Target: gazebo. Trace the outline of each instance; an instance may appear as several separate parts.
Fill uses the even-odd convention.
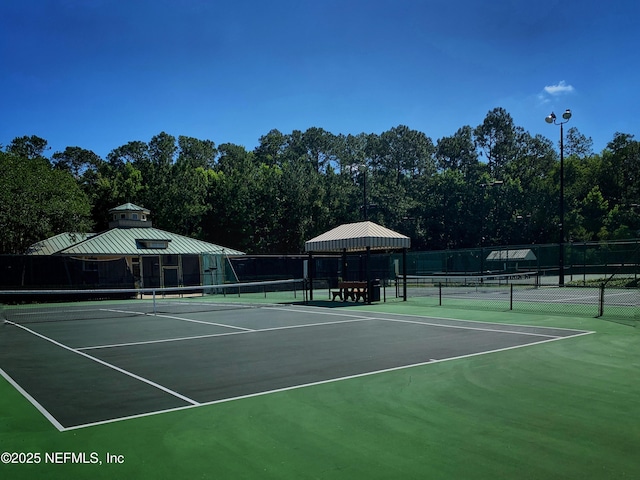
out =
[[[331,253],[340,252],[345,259],[347,252],[366,252],[366,277],[367,285],[371,285],[371,281],[369,267],[371,251],[403,250],[403,278],[405,279],[403,287],[403,298],[406,302],[406,252],[410,245],[410,238],[406,236],[370,221],[356,223],[344,224],[305,242],[305,251],[309,253],[309,264],[312,264],[313,253]],[[313,269],[309,268],[310,290],[310,299],[313,300]],[[366,302],[370,303],[370,294]]]

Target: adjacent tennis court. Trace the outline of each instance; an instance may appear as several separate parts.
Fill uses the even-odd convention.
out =
[[[503,351],[593,333],[585,330],[526,326],[336,308],[328,309],[298,304],[280,305],[261,303],[207,303],[206,307],[197,299],[179,299],[182,313],[162,313],[155,305],[152,312],[129,310],[126,301],[89,303],[76,307],[51,305],[36,315],[26,307],[7,316],[0,335],[0,371],[58,430],[62,431],[277,392],[488,353],[499,355]]]
[[[640,296],[637,288],[607,287],[603,284],[586,286],[575,285],[558,288],[557,281],[548,281],[532,272],[523,272],[514,274],[494,275],[467,275],[407,276],[409,298],[422,298],[423,302],[441,305],[458,306],[467,305],[471,308],[488,308],[507,310],[555,313],[579,316],[602,317],[635,325],[640,317]]]

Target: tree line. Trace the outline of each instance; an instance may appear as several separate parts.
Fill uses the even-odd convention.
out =
[[[463,126],[452,135],[433,142],[425,133],[400,125],[380,134],[337,135],[317,127],[285,133],[273,129],[261,138],[252,152],[239,145],[161,133],[147,141],[135,140],[112,150],[105,159],[82,147],[68,147],[47,157],[47,140],[34,136],[17,137],[0,150],[0,253],[23,253],[32,243],[65,231],[101,231],[108,228],[108,210],[128,201],[150,209],[156,227],[252,253],[297,253],[303,251],[305,241],[340,224],[368,219],[409,236],[415,251],[559,242],[559,153],[552,141],[540,135],[533,136],[514,123],[512,118],[503,108],[495,108],[477,127]],[[617,133],[601,154],[593,152],[591,139],[570,127],[564,137],[565,219],[565,240],[576,242],[636,238],[640,229],[640,144],[631,134]]]

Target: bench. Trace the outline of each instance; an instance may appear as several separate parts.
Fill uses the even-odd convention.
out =
[[[361,300],[366,301],[367,295],[367,282],[338,282],[338,290],[330,290],[330,294],[332,297],[332,302],[339,298],[343,301],[350,299],[357,302]]]

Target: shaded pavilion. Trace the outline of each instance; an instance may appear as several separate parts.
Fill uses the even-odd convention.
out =
[[[406,302],[406,252],[410,245],[410,238],[406,236],[370,221],[359,222],[341,225],[314,238],[305,242],[305,250],[309,255],[309,269],[308,276],[310,283],[310,299],[313,300],[313,263],[313,253],[342,253],[343,263],[343,272],[346,267],[346,253],[366,252],[366,281],[370,291],[371,282],[369,265],[371,252],[376,251],[402,250],[403,254],[402,270],[403,278],[403,298]],[[370,295],[367,295],[367,302],[370,303]]]

